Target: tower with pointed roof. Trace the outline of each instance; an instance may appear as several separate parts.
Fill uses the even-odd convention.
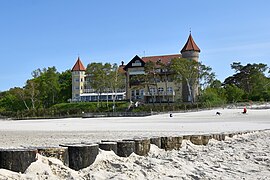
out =
[[[72,71],[72,101],[80,101],[80,96],[83,92],[84,91],[85,73],[86,70],[84,66],[79,57],[78,58],[76,62],[71,71]]]
[[[195,42],[192,36],[190,31],[190,34],[186,43],[180,52],[181,52],[182,56],[182,58],[184,58],[198,62],[199,58],[200,49]],[[184,102],[190,102],[191,100],[191,98],[188,92],[189,91],[188,88],[187,84],[183,81],[182,90],[182,97]],[[198,82],[193,90],[192,95],[194,100],[195,100],[199,93],[199,84]]]
[[[192,37],[191,32],[186,43],[180,52],[181,52],[182,56],[182,58],[185,58],[197,61],[198,63],[200,50],[199,48],[196,44]]]

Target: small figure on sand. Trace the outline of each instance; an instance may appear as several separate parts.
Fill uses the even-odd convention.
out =
[[[242,113],[245,114],[247,113],[247,108],[245,106]]]
[[[216,114],[217,115],[219,115],[220,117],[221,114],[222,113],[217,111]]]

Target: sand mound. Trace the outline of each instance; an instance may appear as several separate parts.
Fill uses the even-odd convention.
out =
[[[95,162],[90,166],[79,171],[75,171],[63,165],[61,161],[53,158],[49,158],[38,155],[38,160],[30,165],[24,174],[17,173],[2,169],[0,171],[0,179],[51,179],[55,180],[66,179],[171,179],[237,179],[265,179],[269,178],[270,168],[270,131],[264,131],[233,137],[235,138],[228,138],[224,141],[211,140],[207,146],[198,146],[194,145],[189,141],[184,140],[180,150],[167,151],[160,149],[155,145],[151,145],[151,149],[148,156],[144,157],[133,154],[128,158],[119,157],[112,152],[104,151],[101,150]]]

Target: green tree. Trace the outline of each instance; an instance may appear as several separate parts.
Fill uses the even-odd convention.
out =
[[[183,85],[183,87],[187,87],[189,99],[191,103],[194,103],[195,99],[195,94],[199,84],[204,87],[208,85],[212,82],[215,77],[215,74],[210,70],[212,70],[210,67],[206,66],[199,62],[192,60],[184,58],[176,58],[171,60],[171,68],[175,74],[175,76],[176,82],[184,84]]]
[[[223,105],[225,104],[227,100],[226,99],[226,91],[222,85],[221,81],[217,80],[214,80],[209,86],[202,90],[200,95],[199,97],[199,101],[207,106],[216,106]]]
[[[99,105],[101,94],[109,91],[109,84],[110,79],[109,76],[111,69],[111,65],[108,63],[103,64],[101,63],[92,63],[87,65],[86,73],[89,78],[89,83],[91,87],[91,88],[95,90],[95,92],[99,94],[98,103],[98,107]],[[102,107],[102,102],[101,105]]]
[[[59,86],[59,90],[60,88],[58,99],[59,100],[58,103],[60,102],[61,103],[66,102],[71,98],[72,94],[72,75],[71,70],[67,70],[59,74],[59,80],[58,78]]]
[[[242,66],[240,62],[233,62],[235,63],[231,64],[231,68],[235,70],[235,74],[225,79],[224,84],[227,85],[234,85],[243,90],[244,92],[244,96],[246,100],[250,100],[257,101],[263,98],[264,98],[264,94],[267,94],[269,90],[269,86],[267,85],[269,82],[269,78],[267,78],[266,74],[269,69],[266,64],[261,63],[257,64],[258,63],[243,65]]]
[[[116,93],[125,88],[125,77],[124,73],[120,71],[119,66],[117,64],[113,64],[111,67],[111,70],[108,75],[108,82],[110,89],[111,90],[113,95],[112,94],[113,104],[113,110],[115,110],[115,107]]]
[[[148,84],[148,88],[150,91],[150,87],[152,84],[155,90],[156,91],[157,91],[157,96],[159,99],[159,103],[161,103],[160,93],[158,89],[158,85],[157,80],[159,72],[157,72],[157,67],[155,63],[151,61],[149,61],[145,63],[145,64],[144,68],[146,79],[145,83],[146,81]],[[156,95],[156,94],[154,94],[155,98],[155,100],[157,100]],[[152,101],[153,103],[153,98]]]
[[[228,102],[233,103],[235,103],[239,101],[242,101],[242,96],[244,95],[244,91],[236,86],[237,85],[231,84],[233,85],[227,85],[225,86],[226,94],[226,95]]]
[[[37,107],[39,102],[40,103],[38,96],[39,96],[38,84],[37,85],[36,79],[29,79],[31,80],[27,80],[26,84],[25,89],[27,96],[30,100],[32,109],[36,109],[36,105]]]
[[[168,84],[169,76],[171,73],[170,68],[170,64],[166,64],[161,61],[157,61],[156,64],[159,69],[160,69],[160,74],[159,72],[160,78],[160,80],[165,83],[165,93],[167,100],[168,106],[169,104],[169,97],[167,93],[168,93]]]
[[[58,79],[59,81],[59,74],[56,69],[55,67],[50,67],[46,68],[43,68],[43,70],[38,69],[38,70],[33,71],[33,73],[32,74],[35,81],[35,87],[38,92],[38,99],[41,103],[43,107],[43,108],[47,108],[55,104],[56,104],[60,89]]]
[[[22,93],[22,89],[17,87],[14,88],[12,88],[7,91],[2,92],[0,96],[0,104],[1,110],[2,112],[6,112],[10,111],[11,112],[15,112],[25,110],[27,109],[26,99],[22,100],[22,97],[20,97],[20,93]]]

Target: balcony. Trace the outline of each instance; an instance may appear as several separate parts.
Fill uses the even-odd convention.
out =
[[[83,93],[95,93],[95,89],[85,89],[84,88]]]
[[[159,92],[156,92],[148,93],[150,92],[144,92],[144,96],[152,96],[150,95],[155,96],[159,96],[157,95],[162,96],[175,96],[175,92],[174,91],[170,92],[172,91],[168,92],[163,92],[165,91],[161,92],[157,93]]]
[[[85,89],[83,90],[83,93],[98,93],[95,91],[95,89]],[[118,89],[116,93],[122,93],[126,91],[125,89],[119,89],[119,90]],[[111,90],[108,90],[104,92],[104,93],[106,92],[106,93],[113,93]],[[114,92],[115,93],[115,92]]]

